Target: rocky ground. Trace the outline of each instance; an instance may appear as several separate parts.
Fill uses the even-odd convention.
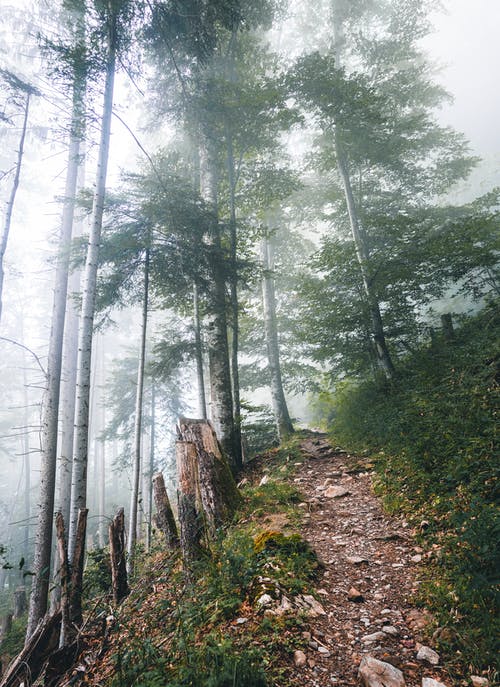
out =
[[[414,602],[422,570],[428,555],[416,543],[406,521],[384,514],[380,501],[373,493],[371,465],[331,447],[323,436],[313,437],[304,440],[302,447],[307,459],[298,469],[294,480],[304,497],[301,507],[306,509],[304,535],[325,565],[324,574],[316,591],[322,604],[312,612],[311,626],[305,637],[308,642],[308,651],[297,651],[294,657],[297,674],[297,685],[316,687],[346,686],[364,684],[370,687],[450,687],[454,684],[429,640],[424,638],[423,631],[430,619],[425,610],[416,608]],[[483,677],[472,680],[478,686],[487,684]]]

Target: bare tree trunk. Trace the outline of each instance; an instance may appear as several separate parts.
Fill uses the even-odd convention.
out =
[[[233,407],[227,333],[225,281],[223,255],[218,217],[217,158],[212,132],[204,132],[200,153],[200,166],[201,194],[212,210],[212,224],[209,238],[211,249],[211,281],[208,299],[207,327],[206,332],[209,362],[210,380],[211,417],[224,450],[228,457],[232,469],[236,471],[241,467],[235,447]]]
[[[170,550],[176,548],[179,543],[177,528],[165,485],[162,473],[157,473],[154,477],[152,482],[157,513],[156,519],[158,527],[164,535],[167,547]]]
[[[149,455],[148,486],[148,518],[146,532],[146,547],[148,551],[150,550],[152,533],[153,511],[153,477],[155,469],[155,432],[156,428],[155,393],[155,384],[153,379],[151,385],[151,419],[150,434]]]
[[[71,563],[70,596],[70,620],[72,625],[79,627],[83,621],[82,606],[83,574],[85,551],[86,531],[88,510],[86,509],[80,509],[78,516],[74,550]]]
[[[134,550],[137,537],[137,516],[141,470],[142,413],[143,403],[144,376],[146,353],[146,340],[148,313],[149,279],[149,247],[146,251],[144,270],[144,286],[142,310],[142,322],[136,394],[134,432],[134,462],[133,485],[131,500],[128,540],[128,552],[127,571],[129,576],[133,575],[134,567]]]
[[[352,236],[354,241],[357,259],[361,272],[363,288],[365,294],[370,315],[371,328],[377,359],[377,363],[387,379],[392,379],[395,373],[395,369],[387,346],[379,302],[375,291],[370,273],[370,253],[365,234],[360,224],[349,172],[348,158],[343,146],[339,128],[335,124],[334,135],[334,146],[338,170],[342,181]],[[332,8],[333,32],[333,47],[337,66],[342,67],[342,51],[345,44],[341,16],[337,13],[341,5],[337,6],[336,0],[333,1]]]
[[[178,482],[178,513],[180,529],[180,545],[186,572],[200,556],[201,548],[200,542],[202,533],[202,526],[199,515],[199,509],[197,505],[197,494],[198,490],[197,479],[197,463],[196,448],[194,444],[186,441],[177,441],[176,446],[176,451]]]
[[[271,244],[267,235],[262,241],[263,278],[262,283],[264,320],[268,360],[271,385],[271,393],[274,416],[280,442],[290,436],[294,431],[290,417],[283,388],[280,362],[278,333],[276,313],[276,303],[274,279],[273,275],[274,263]]]
[[[64,520],[61,512],[56,513],[56,533],[59,567],[60,593],[61,625],[60,640],[60,646],[64,646],[67,642],[70,620],[70,611],[69,588],[70,576],[65,531]]]
[[[62,358],[69,269],[69,261],[79,163],[81,102],[82,94],[79,86],[75,84],[73,96],[73,108],[70,143],[61,231],[59,242],[59,252],[56,271],[47,370],[47,385],[42,403],[41,422],[41,457],[39,509],[34,552],[34,577],[30,605],[27,633],[28,638],[47,610],[47,605],[51,563],[53,518],[55,494],[60,386],[61,380]]]
[[[237,241],[236,198],[236,181],[232,134],[228,125],[226,125],[227,161],[229,192],[230,218],[229,222],[230,230],[230,248],[231,264],[230,287],[231,319],[232,336],[231,341],[231,371],[233,406],[234,422],[234,435],[236,462],[237,466],[241,467],[243,462],[242,439],[241,434],[241,410],[240,391],[238,359],[239,347],[239,313],[238,290]]]
[[[27,90],[24,109],[23,120],[13,183],[7,204],[5,218],[0,245],[0,323],[2,315],[3,289],[4,273],[4,257],[6,252],[11,225],[13,209],[19,183],[28,121],[31,92]]]
[[[195,346],[196,366],[197,378],[198,406],[200,415],[203,419],[207,419],[205,388],[203,364],[203,349],[201,333],[201,323],[199,307],[199,300],[198,287],[194,283],[193,290],[193,319],[195,338]]]
[[[92,221],[86,259],[79,339],[79,349],[76,392],[75,425],[69,536],[68,550],[71,558],[74,552],[78,511],[86,507],[89,405],[92,343],[99,248],[104,207],[112,112],[116,53],[116,17],[113,17],[109,31],[109,40],[101,126],[101,135],[99,149],[95,191],[93,203]]]
[[[211,424],[206,421],[181,418],[178,425],[178,433],[181,440],[190,444],[194,444],[196,455],[196,477],[194,481],[199,492],[199,499],[208,528],[210,536],[213,536],[216,530],[230,519],[241,502],[241,498],[230,470],[222,451],[215,432]]]
[[[121,507],[109,526],[109,537],[113,601],[117,605],[128,595],[129,591],[126,568],[125,539],[124,509]]]

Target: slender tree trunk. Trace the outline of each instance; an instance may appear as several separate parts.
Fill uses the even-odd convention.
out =
[[[161,472],[155,475],[152,481],[157,514],[156,519],[158,527],[164,535],[166,545],[169,550],[175,549],[179,544],[179,538],[173,513],[165,486],[163,475]]]
[[[229,223],[230,229],[230,248],[231,264],[230,287],[231,319],[232,336],[231,341],[231,373],[234,420],[234,429],[236,461],[240,467],[243,462],[241,427],[241,410],[238,357],[239,349],[239,313],[238,290],[237,251],[237,226],[235,193],[236,195],[236,181],[232,134],[228,125],[226,124],[227,165],[228,173],[230,215]]]
[[[155,398],[155,384],[153,379],[151,386],[151,421],[150,434],[149,457],[148,486],[148,517],[146,535],[146,547],[149,552],[151,545],[153,514],[153,477],[155,470],[155,431],[156,427]]]
[[[212,280],[208,296],[207,328],[206,333],[209,363],[210,381],[211,417],[222,446],[227,455],[232,469],[236,471],[241,467],[235,447],[233,407],[227,333],[225,281],[223,255],[218,217],[217,194],[217,158],[214,142],[209,132],[205,132],[200,150],[201,190],[202,196],[211,208],[213,217],[209,238],[211,250],[211,262]]]
[[[394,376],[394,366],[387,345],[379,303],[370,277],[370,255],[365,236],[360,226],[353,193],[347,162],[340,139],[340,132],[336,129],[334,135],[335,149],[338,169],[342,180],[352,235],[355,245],[357,259],[360,267],[364,292],[367,299],[378,364],[388,380]]]
[[[148,310],[149,282],[149,249],[146,249],[144,276],[144,287],[142,311],[142,323],[136,395],[134,431],[134,462],[133,485],[131,500],[128,541],[128,557],[127,564],[129,577],[134,573],[134,550],[137,537],[137,516],[141,469],[142,412],[143,402],[144,376],[146,352],[146,341]]]
[[[284,440],[294,432],[284,393],[282,381],[279,351],[278,331],[276,313],[276,303],[274,279],[272,271],[274,267],[273,260],[272,247],[267,235],[262,242],[263,279],[262,284],[264,320],[266,341],[271,385],[271,393],[274,416],[280,442]]]
[[[5,218],[2,235],[0,242],[0,323],[2,315],[3,289],[4,273],[4,257],[6,252],[11,225],[13,209],[18,188],[23,157],[29,112],[30,99],[31,95],[28,90],[26,96],[21,133],[13,183],[7,204]]]
[[[73,97],[73,110],[70,142],[58,259],[56,271],[47,370],[47,385],[42,403],[41,422],[41,457],[39,509],[34,552],[34,575],[27,630],[27,640],[47,610],[48,592],[51,563],[53,516],[54,511],[60,389],[64,332],[68,283],[70,247],[71,243],[79,162],[80,143],[81,89],[75,83]]]
[[[201,332],[201,323],[199,307],[199,300],[198,287],[194,283],[193,290],[193,319],[195,338],[195,347],[196,365],[197,379],[198,401],[199,414],[202,419],[207,419],[207,415],[205,389],[203,363],[203,350]]]
[[[29,558],[30,548],[29,544],[30,534],[31,500],[31,465],[29,439],[28,429],[29,423],[29,414],[28,410],[29,404],[28,385],[25,360],[25,352],[23,349],[23,380],[24,402],[24,420],[25,430],[22,437],[23,463],[24,477],[24,514],[25,520],[23,538],[23,553],[28,570],[31,566],[28,562]]]
[[[395,372],[394,366],[387,346],[379,302],[370,275],[370,254],[366,236],[360,224],[349,171],[348,158],[342,143],[341,134],[337,125],[334,127],[334,145],[338,171],[341,177],[349,219],[351,231],[355,246],[357,260],[360,267],[364,292],[367,300],[370,318],[371,328],[377,359],[377,363],[387,379],[392,379]],[[337,5],[337,0],[332,2],[333,40],[333,46],[337,67],[342,67],[342,54],[345,43],[342,21],[338,12],[341,6]]]
[[[76,393],[75,423],[69,538],[68,550],[71,558],[74,552],[78,511],[86,507],[87,468],[90,382],[91,366],[91,356],[99,249],[105,198],[107,169],[109,152],[116,55],[116,19],[113,19],[110,31],[103,104],[103,109],[95,190],[93,204],[92,220],[85,268],[80,330],[79,335],[79,347]]]
[[[110,556],[113,599],[116,606],[128,595],[129,591],[127,576],[125,556],[125,535],[124,510],[122,507],[109,525],[109,534]]]

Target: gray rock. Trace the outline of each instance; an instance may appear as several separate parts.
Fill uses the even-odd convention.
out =
[[[272,597],[268,594],[264,594],[258,598],[256,603],[260,606],[265,606],[270,605],[273,601]]]
[[[318,650],[319,653],[326,657],[330,656],[330,652],[327,648],[320,645],[317,650]]]
[[[373,643],[379,641],[380,641],[386,638],[386,634],[383,632],[375,632],[361,637],[361,642],[366,643]]]
[[[349,490],[343,487],[337,486],[329,486],[324,493],[325,498],[340,498],[346,496],[350,494]]]
[[[360,664],[358,673],[364,687],[405,687],[405,683],[403,673],[395,667],[387,663],[378,660],[370,656],[364,656]]]
[[[447,687],[444,684],[432,678],[424,677],[422,680],[422,687]]]
[[[439,654],[429,647],[422,644],[418,649],[417,656],[417,660],[421,661],[425,661],[432,665],[438,665],[440,660]]]
[[[395,637],[399,635],[399,631],[394,626],[390,625],[386,625],[382,627],[382,631],[387,634]]]

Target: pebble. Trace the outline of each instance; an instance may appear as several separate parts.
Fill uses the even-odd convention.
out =
[[[347,596],[349,601],[357,602],[361,602],[365,599],[364,598],[361,592],[356,589],[355,587],[351,587],[348,592]]]
[[[472,675],[470,677],[473,687],[488,687],[489,683],[488,679],[485,678],[480,676]]]
[[[380,641],[386,638],[386,634],[383,632],[375,632],[361,637],[361,641],[364,643],[373,643],[379,641]]]
[[[417,656],[416,655],[417,660],[421,661],[425,661],[432,665],[438,665],[440,658],[439,654],[429,647],[424,645],[420,645],[418,649]]]
[[[271,604],[273,600],[271,596],[268,594],[264,594],[257,599],[257,603],[258,605],[263,606]]]
[[[343,487],[335,486],[329,486],[324,493],[325,498],[340,498],[349,495],[350,491]]]
[[[294,653],[294,663],[295,667],[300,668],[304,666],[305,666],[307,660],[306,656],[304,652],[300,650],[296,650]]]
[[[382,627],[382,632],[395,637],[399,635],[399,631],[395,627],[390,625],[387,625]]]
[[[325,657],[326,657],[330,656],[330,652],[327,648],[320,645],[317,650],[320,653]]]
[[[432,678],[424,677],[422,680],[422,687],[447,687],[444,684]]]

